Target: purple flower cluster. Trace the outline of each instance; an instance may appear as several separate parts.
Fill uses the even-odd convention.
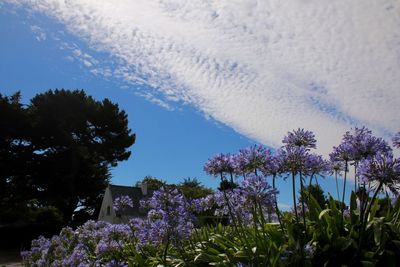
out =
[[[255,145],[250,147],[240,150],[236,158],[235,170],[237,174],[242,174],[253,173],[257,174],[257,170],[260,170],[264,168],[266,162],[270,159],[271,155],[270,151],[264,147],[260,145]]]
[[[266,177],[251,174],[249,177],[242,182],[240,188],[236,190],[237,194],[241,195],[243,202],[244,206],[249,208],[254,206],[252,205],[261,205],[262,208],[271,208],[275,204],[276,196],[278,192],[277,190],[272,188],[266,181]]]
[[[222,192],[217,192],[213,194],[196,201],[194,204],[198,212],[209,210],[211,206],[216,206],[215,213],[216,216],[228,216],[231,221],[238,219],[246,223],[253,222],[253,216],[254,212],[265,214],[273,209],[276,200],[277,190],[272,188],[266,181],[265,177],[253,174],[249,174],[246,179],[242,181],[240,185],[236,188]]]
[[[323,174],[329,170],[329,166],[327,162],[319,155],[309,153],[311,148],[316,148],[316,142],[314,133],[310,131],[306,131],[303,129],[299,129],[288,133],[282,141],[284,145],[277,153],[277,157],[279,158],[281,168],[281,172],[288,172],[294,175],[301,173],[303,175],[313,176],[319,174]]]
[[[204,171],[208,174],[214,176],[219,176],[223,177],[224,174],[233,174],[235,170],[235,158],[233,155],[229,154],[219,154],[208,160],[204,166]]]
[[[394,159],[392,153],[377,153],[373,158],[369,158],[362,161],[361,162],[358,169],[358,174],[362,181],[366,183],[373,183],[385,185],[395,194],[399,194],[400,176],[400,159]]]
[[[306,160],[309,155],[308,150],[304,147],[299,147],[289,146],[279,150],[278,155],[280,156],[282,165],[282,171],[291,173],[295,175],[301,172],[303,173],[305,169],[305,166]]]
[[[127,263],[122,259],[117,257],[119,251],[123,250],[126,244],[132,240],[132,233],[130,229],[127,225],[114,225],[104,222],[100,222],[88,221],[74,232],[70,227],[63,228],[60,234],[49,239],[42,237],[32,241],[31,250],[22,252],[21,255],[25,265],[30,266],[127,266]]]
[[[334,147],[334,151],[330,155],[331,161],[342,161],[346,162],[355,161],[359,161],[363,159],[371,158],[378,153],[385,153],[391,151],[391,149],[387,143],[381,138],[374,137],[371,131],[364,127],[360,128],[355,128],[353,134],[349,131],[346,132],[343,137],[340,146]]]
[[[223,179],[225,179],[228,173],[232,178],[234,176],[245,175],[249,173],[253,173],[257,174],[257,170],[263,171],[266,166],[266,162],[270,161],[271,157],[271,152],[263,146],[259,145],[255,145],[241,150],[240,149],[239,153],[234,155],[230,154],[219,154],[208,160],[204,166],[204,169],[207,174],[214,176],[219,176]]]
[[[327,173],[331,170],[331,166],[329,162],[323,159],[321,155],[312,154],[308,154],[306,158],[305,159],[305,163],[303,173],[310,176],[313,176],[317,174],[322,174]]]
[[[330,174],[339,174],[345,171],[345,165],[343,161],[330,161],[328,162],[329,166]]]
[[[148,200],[141,203],[142,207],[148,208],[149,211],[146,219],[135,219],[130,221],[130,225],[135,229],[135,236],[138,242],[138,247],[149,245],[153,245],[156,246],[171,241],[175,244],[179,244],[180,240],[189,238],[192,232],[194,216],[189,210],[189,204],[182,194],[176,189],[162,188],[153,193],[152,197]]]
[[[283,171],[284,157],[283,158],[280,152],[282,150],[278,150],[278,151],[276,154],[272,155],[270,155],[266,161],[264,163],[261,169],[262,173],[266,176],[271,176],[275,177],[281,173]]]
[[[298,128],[300,129],[296,130],[293,130],[293,132],[288,132],[287,137],[286,135],[282,141],[285,147],[303,147],[307,149],[314,148],[316,148],[316,141],[314,133],[311,131],[306,131],[303,129]]]
[[[129,207],[131,208],[133,207],[133,203],[132,199],[128,196],[124,195],[124,196],[117,197],[114,201],[113,206],[115,211],[122,211]]]
[[[393,140],[393,144],[396,148],[400,148],[400,132],[399,132],[393,137],[392,142]]]

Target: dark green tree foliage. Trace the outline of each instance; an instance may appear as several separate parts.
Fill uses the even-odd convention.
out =
[[[109,169],[116,166],[119,161],[128,159],[131,153],[128,149],[135,141],[135,136],[128,128],[127,116],[124,111],[120,111],[118,106],[107,99],[98,102],[83,92],[85,91],[51,90],[41,94],[36,95],[27,107],[21,107],[19,94],[9,97],[0,96],[1,147],[0,152],[2,157],[1,180],[2,189],[12,191],[1,194],[2,206],[7,200],[7,195],[12,197],[13,203],[22,203],[34,198],[38,199],[41,206],[54,206],[63,214],[65,222],[69,222],[78,207],[80,216],[82,213],[93,214],[99,205],[102,194],[109,181]],[[27,194],[19,193],[22,188]],[[25,199],[18,199],[17,195]]]
[[[147,184],[147,188],[151,190],[157,190],[163,187],[167,186],[167,183],[164,181],[155,177],[148,175],[141,179],[143,180],[137,182],[136,185],[138,188],[142,182]]]
[[[139,187],[141,183],[146,183],[148,189],[153,190],[157,190],[162,187],[175,188],[179,190],[186,198],[191,199],[196,199],[201,198],[213,193],[213,190],[204,186],[195,178],[187,178],[183,179],[183,181],[178,184],[169,184],[165,181],[155,177],[148,175],[143,178],[142,180],[137,182],[135,186]]]
[[[237,187],[238,185],[236,183],[226,180],[222,180],[220,183],[220,184],[218,188],[219,191],[230,190],[231,190]]]
[[[20,102],[21,94],[18,92],[9,97],[0,95],[0,189],[0,218],[8,217],[12,220],[16,220],[18,217],[27,213],[27,205],[26,200],[35,197],[35,191],[33,183],[33,177],[35,173],[35,169],[33,163],[36,159],[36,155],[33,154],[33,150],[30,133],[31,129],[30,120],[25,109]]]
[[[212,189],[206,187],[201,184],[202,183],[197,180],[197,178],[186,178],[179,184],[178,184],[177,188],[181,191],[184,196],[189,199],[196,199],[201,198],[213,193]]]

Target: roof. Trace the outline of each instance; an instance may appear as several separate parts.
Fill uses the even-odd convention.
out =
[[[118,214],[126,216],[145,216],[146,214],[145,210],[140,209],[140,200],[145,199],[146,199],[152,196],[153,192],[153,190],[147,190],[147,195],[143,195],[142,191],[140,187],[132,187],[128,186],[112,185],[110,183],[109,188],[111,195],[113,203],[114,202],[116,198],[123,196],[127,196],[131,198],[133,203],[133,207],[128,207],[126,208],[122,211],[118,212]]]

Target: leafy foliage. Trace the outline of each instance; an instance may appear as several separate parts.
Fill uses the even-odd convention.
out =
[[[109,168],[117,165],[119,161],[128,159],[131,153],[128,149],[135,141],[135,136],[128,128],[127,115],[108,99],[97,101],[82,91],[50,90],[32,98],[30,104],[25,106],[20,103],[20,94],[18,93],[10,97],[0,96],[0,126],[2,130],[0,136],[0,152],[1,156],[0,177],[1,188],[0,197],[0,211],[5,207],[14,207],[16,211],[20,209],[17,204],[26,207],[31,199],[36,199],[41,207],[51,206],[56,208],[62,213],[64,222],[70,222],[74,213],[79,206],[79,213],[94,214],[109,179]],[[0,216],[4,220],[12,221],[10,217]]]
[[[155,177],[154,177],[147,175],[142,180],[137,182],[136,185],[137,186],[139,187],[142,184],[140,183],[144,183],[147,184],[147,188],[151,190],[157,190],[163,187],[167,186],[167,183],[164,181]]]
[[[197,179],[198,178],[185,178],[182,182],[177,185],[177,189],[188,199],[197,199],[205,197],[208,195],[213,193],[213,190],[209,188],[203,186]]]

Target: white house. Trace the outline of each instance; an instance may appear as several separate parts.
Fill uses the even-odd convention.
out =
[[[126,223],[130,218],[139,217],[146,217],[146,212],[140,209],[140,200],[148,198],[152,195],[153,191],[147,189],[147,184],[143,183],[139,187],[135,187],[115,185],[110,185],[106,188],[98,218],[98,220],[104,221],[116,224],[117,223]],[[122,211],[116,212],[113,207],[114,200],[122,196],[127,196],[131,198],[133,203],[133,207],[128,207]]]

